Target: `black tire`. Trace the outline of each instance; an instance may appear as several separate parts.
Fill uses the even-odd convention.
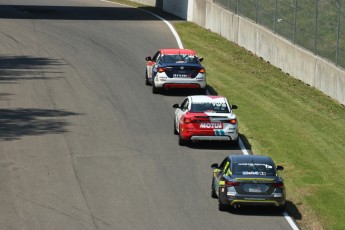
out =
[[[280,206],[279,206],[275,209],[277,209],[277,211],[282,213],[286,211],[286,206],[284,205]]]
[[[176,119],[174,117],[174,133],[175,135],[179,134],[176,128]]]
[[[223,212],[228,210],[228,206],[225,205],[220,202],[222,201],[219,201],[218,206],[219,211],[222,211]]]
[[[212,177],[211,192],[211,197],[214,198],[218,198],[218,197],[215,190],[214,183],[214,177]]]
[[[238,136],[237,140],[234,140],[230,141],[230,145],[236,147],[240,146],[239,145],[239,138]]]
[[[150,82],[149,82],[147,70],[146,69],[145,78],[145,83],[146,85],[150,85]]]
[[[201,88],[200,90],[199,88],[199,93],[202,95],[206,95],[207,91],[206,93],[206,88]]]
[[[188,141],[183,139],[179,136],[179,138],[178,142],[180,146],[186,146],[188,143]]]
[[[154,82],[154,78],[153,80],[152,85],[152,93],[154,94],[158,94],[160,92],[159,88],[156,87]]]

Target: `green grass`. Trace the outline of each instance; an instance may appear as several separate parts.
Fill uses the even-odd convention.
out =
[[[286,181],[288,198],[302,214],[301,222],[304,228],[311,228],[315,224],[314,220],[318,220],[325,229],[345,229],[344,219],[345,215],[344,209],[345,205],[344,193],[345,189],[345,173],[343,169],[345,165],[345,108],[317,90],[283,73],[278,69],[268,64],[256,56],[219,36],[191,23],[177,23],[175,26],[186,48],[197,50],[199,56],[206,58],[203,63],[207,71],[208,82],[219,94],[227,97],[231,103],[237,104],[240,108],[235,112],[238,116],[241,133],[246,137],[253,150],[256,154],[269,155],[278,163],[284,165],[286,169],[283,174]]]
[[[175,23],[176,28],[186,48],[194,49],[205,58],[203,63],[207,72],[208,84],[216,90],[218,94],[226,96],[230,102],[239,106],[237,112],[241,134],[245,136],[255,154],[269,155],[279,164],[283,165],[285,169],[282,174],[286,181],[289,214],[295,217],[303,229],[345,229],[345,201],[344,197],[345,187],[345,131],[345,108],[317,90],[283,73],[278,69],[218,35],[191,23]],[[122,4],[129,2],[121,0]]]

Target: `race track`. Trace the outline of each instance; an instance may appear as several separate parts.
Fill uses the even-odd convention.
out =
[[[176,41],[166,24],[142,10],[95,0],[0,0],[0,185],[0,230],[20,229],[31,230],[145,229],[149,230],[182,229],[292,229],[284,217],[275,211],[258,208],[245,208],[235,213],[218,211],[217,200],[210,197],[211,163],[219,162],[228,154],[242,153],[237,148],[216,144],[205,144],[188,147],[180,147],[173,132],[173,113],[172,104],[181,102],[185,95],[181,94],[153,95],[150,88],[144,84],[145,57],[153,54],[160,47],[177,47]]]

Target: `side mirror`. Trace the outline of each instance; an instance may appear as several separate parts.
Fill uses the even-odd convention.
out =
[[[152,60],[151,56],[149,56],[144,59],[147,61],[152,61]]]
[[[237,105],[233,105],[232,104],[231,109],[237,109],[238,108]]]
[[[205,59],[202,57],[200,57],[199,60],[201,62]]]
[[[173,108],[180,108],[179,104],[175,104],[174,103]]]
[[[276,167],[276,170],[284,170],[284,167],[279,165]]]
[[[215,163],[211,165],[211,168],[214,169],[218,169],[219,167],[217,163]]]

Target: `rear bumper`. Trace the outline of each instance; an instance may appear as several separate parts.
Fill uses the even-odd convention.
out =
[[[167,89],[172,88],[206,88],[207,83],[206,82],[206,78],[205,74],[199,74],[194,78],[171,78],[167,77],[164,73],[162,74],[158,73],[154,80],[155,87],[159,88],[163,88]]]
[[[233,200],[229,202],[229,205],[233,206],[235,205],[252,206],[269,206],[278,207],[283,206],[285,205],[285,201],[275,200],[244,200],[238,199],[240,200]]]
[[[166,89],[177,89],[188,88],[197,89],[201,88],[201,85],[200,84],[192,83],[186,84],[188,83],[165,83],[167,84],[163,84],[163,88]]]
[[[230,141],[233,139],[229,136],[191,136],[190,140],[191,139],[193,141]]]
[[[220,130],[200,130],[187,127],[189,126],[184,126],[180,134],[181,138],[185,140],[198,141],[236,141],[238,138],[238,129],[239,128],[235,127],[230,131],[226,132],[224,130],[218,131]]]
[[[253,206],[270,206],[277,207],[284,206],[286,198],[285,197],[285,192],[283,191],[279,191],[269,195],[242,195],[238,194],[228,195],[225,193],[221,193],[220,196],[220,201],[221,201],[223,205],[236,206],[234,205]]]

